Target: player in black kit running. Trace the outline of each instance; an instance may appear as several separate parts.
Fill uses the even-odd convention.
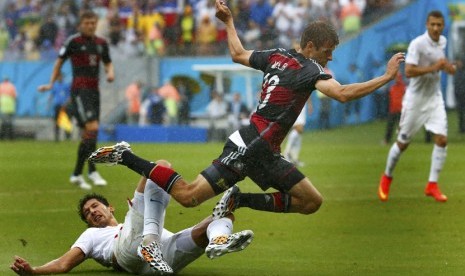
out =
[[[222,199],[225,203],[215,214],[219,217],[240,207],[247,207],[261,211],[309,214],[316,212],[322,204],[322,196],[309,180],[290,162],[280,155],[280,146],[312,92],[317,89],[326,95],[341,102],[345,102],[362,97],[376,90],[394,78],[404,57],[404,53],[397,53],[389,61],[384,75],[365,82],[346,85],[341,85],[322,69],[332,58],[332,54],[339,41],[336,31],[328,23],[319,21],[311,23],[303,32],[299,50],[274,49],[263,51],[252,51],[244,49],[237,35],[229,8],[222,1],[216,0],[217,17],[226,24],[229,49],[234,62],[263,71],[264,75],[259,103],[250,120],[250,125],[231,134],[225,144],[222,154],[191,183],[184,180],[174,170],[151,163],[134,155],[126,141],[109,147],[102,147],[89,158],[96,163],[105,163],[122,164],[152,180],[169,193],[182,205],[188,207],[196,206],[222,192],[227,190]],[[241,193],[235,184],[248,176],[262,189],[274,188],[278,192],[270,193]]]

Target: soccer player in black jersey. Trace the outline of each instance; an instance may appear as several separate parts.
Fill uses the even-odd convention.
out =
[[[83,168],[88,157],[96,148],[99,125],[100,104],[99,81],[99,71],[100,62],[103,62],[108,83],[114,81],[114,71],[109,52],[109,48],[106,40],[95,35],[97,25],[98,17],[93,11],[85,11],[80,15],[79,33],[70,36],[60,50],[59,55],[55,63],[49,84],[42,85],[37,88],[41,91],[50,90],[53,84],[58,78],[61,68],[65,61],[69,58],[72,66],[73,79],[71,88],[72,112],[78,123],[81,130],[81,141],[78,150],[77,162],[73,173],[69,181],[83,189],[91,189],[91,185],[88,184],[82,176]],[[89,163],[89,179],[96,185],[106,185],[107,183],[96,170],[94,163]]]
[[[280,146],[310,95],[316,89],[336,100],[344,102],[360,98],[376,90],[394,78],[398,71],[400,63],[404,61],[404,53],[397,53],[388,62],[384,75],[362,83],[342,85],[323,70],[327,63],[332,60],[332,54],[339,41],[336,31],[329,23],[318,21],[312,23],[303,31],[299,50],[274,49],[263,51],[252,51],[244,49],[237,35],[229,8],[222,1],[216,0],[216,16],[225,23],[228,37],[228,45],[233,61],[264,72],[260,101],[250,120],[250,125],[242,128],[230,135],[224,146],[222,154],[207,168],[201,172],[193,182],[189,183],[173,170],[142,159],[132,153],[128,143],[122,142],[113,146],[101,148],[91,155],[90,160],[99,163],[122,164],[152,180],[169,193],[182,205],[188,207],[196,206],[222,192],[227,190],[220,202],[225,202],[214,213],[218,217],[241,207],[247,207],[261,211],[309,214],[316,212],[322,204],[323,199],[321,195],[308,179],[290,162],[280,155]],[[235,184],[249,176],[263,191],[273,187],[278,192],[268,193],[241,193]]]

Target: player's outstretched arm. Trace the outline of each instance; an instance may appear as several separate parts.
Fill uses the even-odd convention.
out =
[[[74,247],[60,257],[41,266],[36,267],[32,267],[26,260],[18,256],[15,256],[13,264],[10,267],[13,271],[19,275],[40,275],[55,274],[66,273],[70,271],[85,260],[85,256],[81,249]]]
[[[341,102],[346,102],[360,98],[375,91],[390,81],[394,79],[399,69],[400,64],[405,61],[405,53],[397,53],[391,57],[387,64],[386,71],[383,75],[370,80],[365,82],[342,85],[334,79],[324,80],[319,80],[316,84],[316,88],[325,95]]]
[[[216,6],[216,17],[226,24],[226,28],[228,40],[228,45],[232,59],[235,62],[250,67],[249,58],[253,51],[249,50],[245,50],[237,34],[234,24],[232,15],[230,10],[227,6],[224,0],[216,0],[215,4]]]
[[[51,81],[47,84],[41,85],[38,87],[38,91],[42,92],[50,90],[52,88],[53,84],[58,78],[58,77],[61,73],[61,69],[64,62],[64,60],[60,58],[57,58],[56,62],[55,62],[50,80]]]

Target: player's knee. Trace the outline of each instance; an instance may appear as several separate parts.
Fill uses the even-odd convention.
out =
[[[323,199],[321,195],[316,195],[312,197],[312,199],[306,202],[300,212],[302,214],[309,215],[307,214],[312,214],[318,211],[321,206],[323,202]]]
[[[435,144],[440,147],[446,147],[447,145],[447,137],[445,136],[437,136],[435,140]]]

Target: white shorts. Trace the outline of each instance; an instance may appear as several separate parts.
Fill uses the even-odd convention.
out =
[[[137,248],[142,241],[143,225],[143,215],[132,207],[130,207],[127,213],[122,227],[119,232],[114,244],[113,252],[115,256],[119,266],[129,273],[146,275],[154,273],[149,264],[140,259],[137,254]],[[183,268],[198,258],[204,253],[204,249],[197,246],[191,237],[192,228],[188,228],[180,231],[174,234],[167,230],[163,229],[161,240],[162,251],[165,261],[173,268],[174,272],[178,272]],[[133,206],[137,208],[143,200],[143,195],[139,193],[135,193],[134,202]]]
[[[403,108],[399,125],[399,131],[398,135],[397,140],[402,143],[409,143],[414,135],[418,132],[421,127],[424,126],[426,130],[438,135],[447,136],[448,127],[447,116],[444,105],[442,104],[438,104],[428,109],[420,110],[414,107],[412,108]]]
[[[307,105],[305,105],[297,118],[294,124],[294,126],[297,125],[304,125],[305,127],[306,123],[306,117],[307,109]]]

